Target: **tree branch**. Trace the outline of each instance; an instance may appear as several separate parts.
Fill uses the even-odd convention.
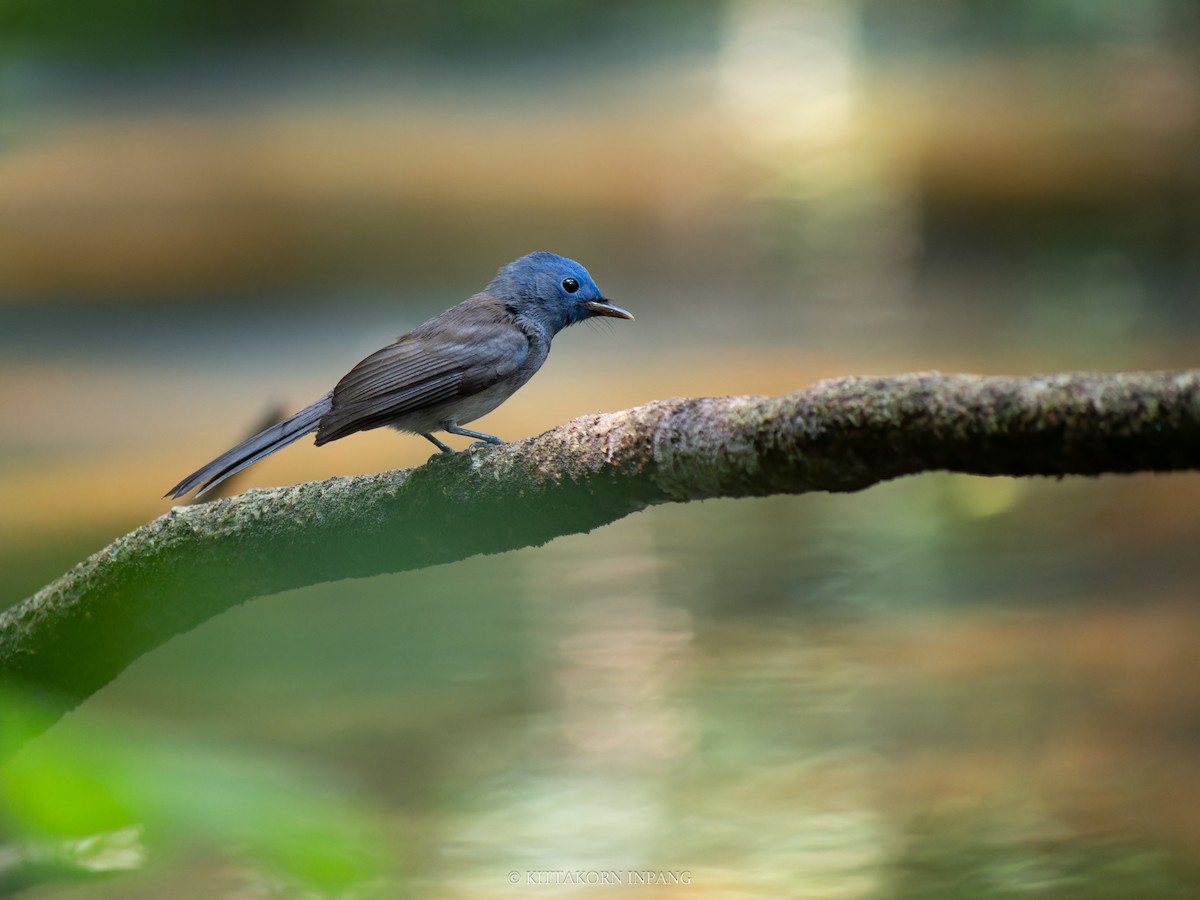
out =
[[[941,469],[983,475],[1056,476],[1200,468],[1200,370],[1174,373],[1082,374],[1011,378],[929,374],[836,379],[781,398],[743,397],[662,400],[622,412],[583,416],[535,438],[476,453],[434,458],[419,468],[262,490],[207,504],[177,508],[116,541],[34,595],[0,615],[0,686],[33,686],[56,694],[60,712],[94,692],[142,653],[244,600],[310,584],[408,570],[543,543],[555,537],[592,529],[652,505],[708,498],[855,490],[904,475]]]

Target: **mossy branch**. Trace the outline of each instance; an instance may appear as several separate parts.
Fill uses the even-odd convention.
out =
[[[434,458],[419,468],[262,490],[207,504],[177,508],[109,545],[33,596],[0,615],[0,686],[33,687],[53,693],[61,711],[92,694],[141,654],[228,608],[255,597],[319,582],[397,572],[543,543],[557,536],[587,531],[652,505],[717,497],[856,490],[899,476],[938,470],[988,475],[1053,476],[1200,469],[1200,371],[1166,373],[1072,374],[1025,378],[927,374],[836,379],[784,397],[739,397],[663,400],[621,412],[583,416],[535,438],[476,453]]]

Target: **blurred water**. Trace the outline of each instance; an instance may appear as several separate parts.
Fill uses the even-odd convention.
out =
[[[388,836],[418,892],[468,897],[505,895],[509,871],[687,870],[696,889],[711,893],[824,897],[908,896],[965,883],[1001,896],[1129,896],[1148,888],[1183,897],[1196,890],[1193,801],[1200,789],[1193,748],[1198,700],[1192,647],[1200,632],[1194,608],[1196,517],[1169,512],[1168,495],[1194,508],[1200,477],[1028,482],[988,497],[989,480],[945,476],[895,483],[855,496],[786,498],[662,508],[538,549],[397,576],[320,586],[253,602],[145,656],[59,729],[60,738],[96,719],[223,741],[332,773],[391,822]],[[143,896],[123,886],[110,896]]]

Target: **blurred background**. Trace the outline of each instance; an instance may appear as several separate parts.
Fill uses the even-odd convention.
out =
[[[929,370],[1006,373],[1191,367],[1200,332],[1200,8],[1193,0],[695,0],[550,2],[5,0],[0,18],[0,603],[14,603],[122,533],[167,510],[165,489],[272,416],[310,403],[362,356],[483,286],[501,264],[537,248],[574,256],[637,321],[564,333],[539,377],[478,427],[515,440],[579,415],[676,395],[785,393],[827,376]],[[249,603],[151,653],[26,750],[4,778],[0,885],[40,897],[529,896],[528,871],[688,872],[688,883],[638,888],[639,896],[862,898],[1003,897],[1191,897],[1200,895],[1199,475],[1052,481],[923,476],[849,496],[803,496],[661,508],[540,548],[397,576],[319,586]],[[316,449],[303,442],[249,470],[233,490],[420,464],[430,453],[424,440],[381,430]],[[629,891],[590,885],[592,898]]]

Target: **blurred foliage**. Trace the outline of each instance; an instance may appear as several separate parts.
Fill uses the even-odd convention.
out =
[[[110,0],[102,5],[82,0],[10,0],[0,5],[0,49],[60,53],[88,59],[114,61],[163,60],[222,44],[383,46],[452,55],[532,52],[552,56],[585,55],[599,44],[654,36],[658,38],[712,36],[727,2],[720,0],[662,0],[654,5],[627,0],[533,0],[512,4],[481,0],[464,0],[451,4],[422,0],[265,0],[251,5],[228,0]],[[1002,4],[981,0],[943,0],[898,4],[882,0],[845,1],[848,6],[860,6],[865,43],[875,52],[950,51],[1042,45],[1092,44],[1128,40],[1194,40],[1200,30],[1200,8],[1190,0],[1016,0]]]
[[[1200,34],[1200,6],[1190,0],[1141,0],[1133,4],[1124,0],[1009,0],[1003,4],[987,0],[927,0],[898,4],[889,0],[863,0],[863,24],[867,45],[877,52],[907,52],[919,48],[923,51],[969,53],[982,49],[1007,50],[1031,46],[1062,46],[1100,44],[1116,42],[1194,39]]]
[[[11,758],[0,770],[0,821],[11,845],[3,856],[56,861],[59,872],[108,871],[137,868],[143,860],[160,863],[174,851],[216,846],[248,857],[250,863],[325,895],[343,895],[381,878],[383,857],[369,836],[372,823],[364,811],[310,773],[218,746],[95,726],[57,730],[26,747],[24,737],[44,715],[33,699],[8,693],[0,701],[0,755]],[[21,869],[0,878],[21,879]]]
[[[462,0],[453,4],[423,0],[265,0],[251,4],[228,0],[112,0],[101,5],[85,0],[10,0],[0,5],[0,48],[70,54],[101,61],[171,60],[178,54],[225,44],[319,44],[332,48],[343,42],[354,47],[387,45],[391,49],[424,49],[437,53],[494,55],[520,50],[564,57],[580,54],[608,39],[676,30],[681,23],[709,24],[720,4],[715,0],[664,0],[653,5],[624,0],[529,0],[519,3],[498,3],[493,0]]]

